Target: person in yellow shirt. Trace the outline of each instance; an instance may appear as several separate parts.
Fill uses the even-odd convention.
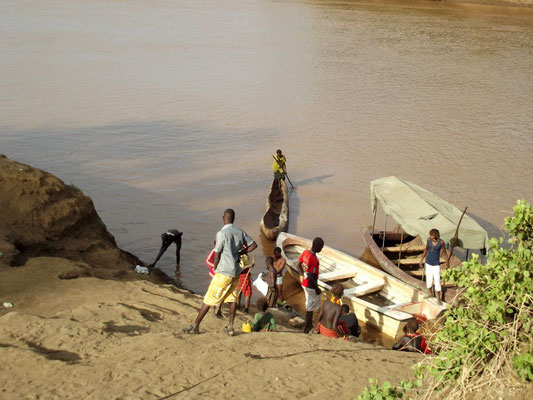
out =
[[[274,175],[274,179],[281,179],[285,180],[286,174],[286,158],[282,153],[281,149],[277,149],[275,157],[274,155],[275,160],[272,166],[273,171]]]

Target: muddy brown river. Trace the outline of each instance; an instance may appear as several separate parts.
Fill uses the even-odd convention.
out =
[[[238,224],[262,245],[256,252],[262,270],[264,253],[270,253],[273,244],[259,238],[259,224],[272,176],[272,155],[278,147],[287,155],[289,176],[297,188],[290,195],[289,232],[311,238],[320,234],[329,245],[359,256],[364,249],[360,228],[372,222],[369,200],[369,182],[391,174],[415,182],[461,208],[468,205],[469,213],[495,236],[517,198],[533,199],[533,10],[410,1],[313,1],[221,0],[174,1],[52,0],[41,2],[3,0],[0,5],[0,154],[47,170],[76,185],[92,198],[104,222],[122,247],[149,262],[157,255],[162,231],[174,227],[184,231],[182,254],[182,283],[202,293],[210,282],[204,262],[220,224],[224,208],[235,208]],[[174,273],[171,250],[159,263],[167,272]]]

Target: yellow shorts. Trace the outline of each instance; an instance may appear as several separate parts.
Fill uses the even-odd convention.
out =
[[[238,286],[239,278],[238,276],[233,278],[222,274],[216,273],[212,279],[207,292],[204,297],[203,301],[206,305],[213,306],[223,303],[231,303],[237,301],[238,293]]]

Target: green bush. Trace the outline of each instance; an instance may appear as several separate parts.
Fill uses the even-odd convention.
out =
[[[405,399],[409,399],[409,397],[403,397],[408,395],[410,391],[416,390],[418,388],[422,386],[422,381],[419,380],[413,383],[412,381],[401,381],[397,386],[393,386],[390,382],[386,381],[381,385],[379,384],[379,380],[369,379],[369,384],[357,398],[357,400],[386,400]]]
[[[533,381],[533,355],[531,351],[528,353],[524,353],[513,357],[513,366],[521,378],[528,381]]]
[[[502,247],[503,239],[492,238],[486,264],[480,263],[477,254],[458,268],[446,270],[442,277],[465,290],[461,299],[465,305],[453,308],[447,311],[444,326],[434,337],[434,342],[442,348],[439,357],[432,360],[429,371],[439,382],[444,383],[462,378],[463,382],[478,376],[489,369],[493,375],[501,371],[509,359],[518,354],[521,349],[531,345],[533,318],[531,307],[533,283],[531,268],[533,264],[532,246],[533,242],[533,209],[530,204],[521,199],[514,208],[514,216],[505,218],[505,229],[512,236],[509,240],[510,248]],[[513,363],[520,376],[528,376],[522,369],[524,363]]]
[[[425,398],[430,398],[435,391],[443,391],[438,395],[450,398],[463,398],[466,393],[498,385],[505,387],[513,375],[509,373],[511,366],[521,379],[531,381],[533,377],[533,313],[532,308],[533,292],[533,207],[524,200],[519,200],[513,210],[513,215],[505,219],[504,227],[510,236],[509,247],[502,247],[504,239],[491,239],[486,264],[481,264],[478,254],[458,267],[443,272],[444,279],[463,289],[461,304],[446,311],[443,324],[429,339],[436,354],[415,368],[415,373],[419,379],[424,379]],[[377,382],[372,382],[361,395],[359,399],[399,398],[404,392],[389,385],[380,387]]]

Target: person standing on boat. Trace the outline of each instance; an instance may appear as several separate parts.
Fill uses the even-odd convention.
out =
[[[280,247],[276,247],[274,250],[274,258],[273,256],[274,261],[273,265],[276,271],[276,283],[278,291],[279,297],[278,306],[282,306],[286,305],[284,298],[282,289],[283,287],[283,274],[286,264],[286,259],[282,256],[282,252]]]
[[[188,327],[183,329],[183,333],[199,333],[199,325],[211,307],[226,303],[230,304],[229,322],[228,326],[224,328],[225,332],[230,336],[234,335],[233,325],[237,307],[238,289],[239,275],[241,271],[239,264],[240,256],[249,253],[257,248],[257,244],[254,241],[247,233],[233,225],[235,214],[234,210],[230,209],[226,209],[223,215],[224,226],[216,235],[215,253],[214,260],[215,274],[204,297],[203,303],[193,324]]]
[[[306,313],[304,333],[308,333],[312,330],[313,312],[316,311],[320,306],[320,299],[321,291],[318,286],[319,266],[319,261],[316,254],[320,252],[324,245],[324,239],[317,237],[313,240],[311,250],[305,250],[301,255],[299,259],[298,266],[299,271],[303,275],[302,286],[304,290],[306,302]]]
[[[447,251],[444,243],[440,238],[440,232],[436,229],[431,229],[429,235],[419,266],[424,267],[424,258],[425,261],[426,287],[431,290],[432,296],[436,297],[440,302],[442,299],[442,291],[440,281],[440,261],[441,255],[447,259]]]
[[[286,172],[286,158],[282,153],[281,149],[277,149],[275,157],[274,155],[275,160],[272,166],[273,171],[274,175],[274,179],[277,180],[281,179],[285,180]]]

